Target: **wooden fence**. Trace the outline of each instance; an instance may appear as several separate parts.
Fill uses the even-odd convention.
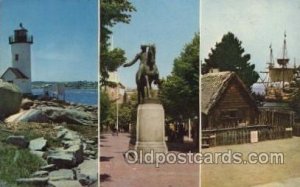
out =
[[[300,136],[300,124],[298,123],[294,125],[293,128],[293,135],[296,136]]]
[[[260,110],[259,108],[258,124],[264,125],[277,126],[291,127],[294,126],[295,122],[295,112],[291,111],[277,110],[273,109],[269,109],[261,108]]]
[[[292,137],[292,128],[287,128],[275,126],[274,127],[268,126],[251,126],[247,127],[230,129],[206,130],[202,130],[202,144],[211,146],[224,145],[239,144],[250,143],[251,141],[251,131],[257,131],[258,135],[258,141],[273,140],[275,139],[290,138]]]
[[[295,126],[294,117],[295,119],[294,112],[289,111],[285,111],[269,110],[261,109],[259,115],[258,120],[258,124],[242,127],[230,128],[220,129],[206,130],[202,130],[202,146],[205,147],[216,146],[221,145],[242,144],[251,142],[251,131],[257,131],[257,135],[258,141],[273,140],[275,139],[290,138],[293,136],[293,128],[291,128]],[[300,125],[299,128],[299,135],[300,133]]]

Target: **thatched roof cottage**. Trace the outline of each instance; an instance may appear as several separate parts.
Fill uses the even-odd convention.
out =
[[[258,116],[258,109],[255,101],[248,89],[239,77],[233,72],[227,72],[223,72],[211,73],[206,74],[201,77],[201,102],[202,124],[202,129],[212,129],[231,128],[252,125],[255,123]]]

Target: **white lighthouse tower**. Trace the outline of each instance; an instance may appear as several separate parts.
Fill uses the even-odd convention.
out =
[[[15,30],[14,31],[14,35],[10,36],[9,39],[9,43],[11,46],[12,62],[12,66],[6,70],[6,71],[2,76],[1,78],[7,81],[15,84],[19,86],[23,94],[31,94],[31,45],[33,42],[33,37],[29,35],[28,36],[28,31],[23,26],[21,22],[20,24],[20,28]]]

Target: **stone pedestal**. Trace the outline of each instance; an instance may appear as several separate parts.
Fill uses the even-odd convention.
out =
[[[136,143],[135,148],[138,152],[143,151],[143,153],[151,152],[152,149],[154,153],[159,152],[167,153],[167,147],[165,141],[165,119],[164,110],[162,105],[158,103],[144,103],[146,104],[141,104],[138,106],[137,115],[137,126]]]

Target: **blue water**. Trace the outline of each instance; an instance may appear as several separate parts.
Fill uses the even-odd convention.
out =
[[[65,99],[67,102],[71,102],[79,104],[94,105],[95,107],[98,103],[98,94],[97,89],[66,89],[65,92]],[[32,93],[35,95],[39,95],[43,94],[43,89],[32,89]]]

